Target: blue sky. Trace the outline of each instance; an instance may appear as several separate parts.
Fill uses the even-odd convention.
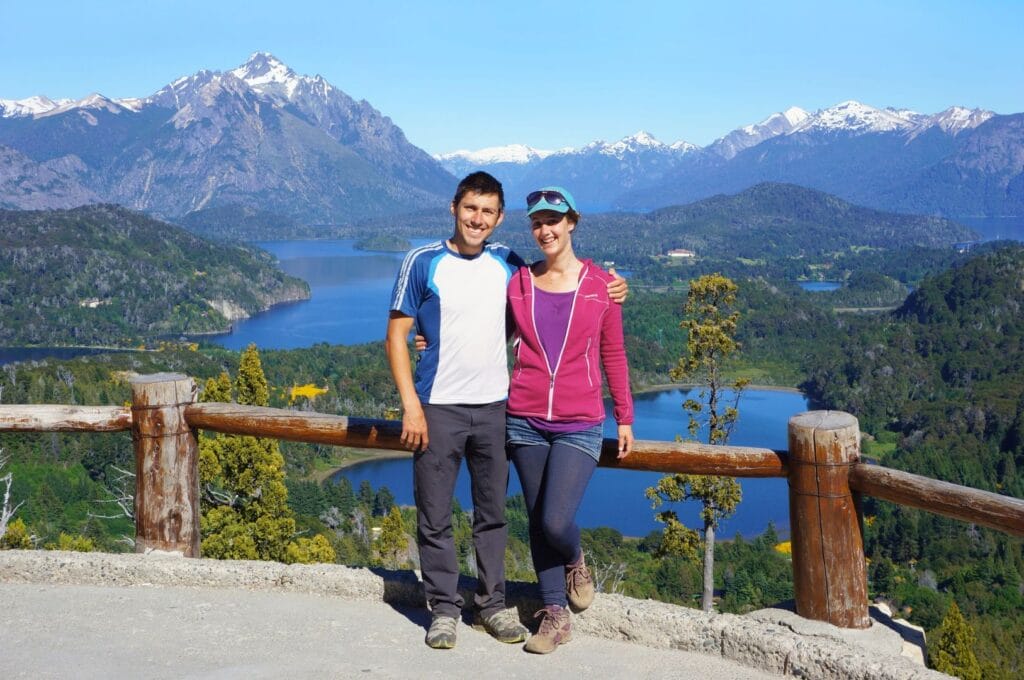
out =
[[[1024,3],[1016,0],[811,2],[779,0],[771,2],[539,2],[528,0],[505,3],[413,2],[153,0],[133,1],[0,0],[0,99],[18,99],[37,94],[78,98],[95,91],[113,98],[147,96],[178,77],[201,69],[228,70],[244,62],[253,51],[269,51],[301,74],[320,74],[356,99],[365,99],[403,128],[410,141],[432,153],[515,143],[550,149],[582,145],[598,139],[612,141],[642,129],[667,143],[683,139],[702,146],[731,130],[795,105],[813,111],[851,98],[876,107],[895,106],[932,114],[951,105],[988,108],[999,113],[1024,112]]]

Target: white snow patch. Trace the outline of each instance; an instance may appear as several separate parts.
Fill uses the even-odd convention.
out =
[[[0,117],[8,118],[36,116],[50,111],[68,103],[72,100],[62,99],[55,101],[45,96],[38,95],[18,100],[0,99]]]
[[[460,160],[477,165],[485,165],[499,163],[507,163],[524,164],[543,159],[552,154],[552,151],[533,148],[522,144],[512,144],[508,145],[483,148],[475,151],[465,150],[459,150],[447,153],[435,155],[435,159],[439,161]]]
[[[853,100],[849,100],[829,108],[816,112],[794,128],[789,134],[814,130],[831,132],[840,131],[861,134],[872,132],[885,132],[908,131],[917,126],[913,121],[891,110],[881,110]]]

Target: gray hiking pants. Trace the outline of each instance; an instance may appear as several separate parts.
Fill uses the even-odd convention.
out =
[[[505,607],[505,581],[504,558],[507,536],[505,509],[509,470],[505,446],[505,401],[481,405],[424,405],[429,437],[429,448],[414,455],[414,491],[417,510],[417,539],[427,600],[432,612],[458,618],[464,603],[458,591],[459,566],[453,537],[451,509],[456,479],[464,456],[470,476],[473,507],[473,525],[472,534],[478,573],[478,587],[474,599],[475,606],[485,617]]]

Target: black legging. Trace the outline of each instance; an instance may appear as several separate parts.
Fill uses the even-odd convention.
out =
[[[565,575],[565,566],[576,562],[581,555],[579,528],[575,521],[575,515],[597,463],[591,456],[576,448],[557,442],[552,445],[513,446],[511,456],[516,468],[524,494],[528,513],[532,556],[543,604],[567,606]]]

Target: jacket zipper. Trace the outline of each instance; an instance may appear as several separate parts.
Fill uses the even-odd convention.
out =
[[[546,421],[553,421],[553,399],[556,374],[561,362],[568,339],[577,299],[581,284],[586,275],[586,269],[585,265],[575,289],[567,327],[554,369],[553,370],[547,357],[547,353],[541,344],[540,349],[549,373],[549,386]],[[530,270],[531,300],[531,321],[534,333],[540,346],[539,334],[537,330],[535,314],[536,288],[532,272]]]
[[[588,386],[593,387],[592,371],[591,364],[589,358],[589,353],[592,343],[592,338],[588,338],[586,351],[585,352],[585,360],[587,368]]]

